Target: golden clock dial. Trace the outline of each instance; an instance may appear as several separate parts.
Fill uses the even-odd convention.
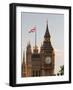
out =
[[[50,57],[46,57],[45,62],[46,64],[50,64],[51,62],[51,58]]]

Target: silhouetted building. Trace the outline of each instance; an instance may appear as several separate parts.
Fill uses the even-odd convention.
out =
[[[43,43],[40,48],[40,52],[38,52],[38,48],[36,45],[35,48],[34,47],[33,51],[32,53],[30,42],[27,46],[26,55],[26,64],[25,62],[24,53],[23,56],[22,71],[22,77],[30,77],[34,76],[32,77],[37,76],[51,76],[56,75],[54,73],[55,61],[55,57],[54,50],[51,44],[50,37],[51,37],[49,31],[48,27],[48,23],[47,22],[46,31],[44,36],[44,40]]]

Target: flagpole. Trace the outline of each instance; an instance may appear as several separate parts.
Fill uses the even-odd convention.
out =
[[[34,39],[35,37],[35,48],[36,48],[37,36],[36,27],[35,27],[29,31],[29,33],[34,32],[35,32]]]
[[[35,49],[36,47],[36,29],[35,31]]]

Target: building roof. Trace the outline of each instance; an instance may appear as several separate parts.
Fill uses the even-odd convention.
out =
[[[47,21],[46,31],[44,37],[50,37],[50,35],[48,27],[48,23]]]

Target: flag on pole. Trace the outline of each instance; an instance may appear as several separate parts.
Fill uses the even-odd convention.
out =
[[[34,28],[30,29],[29,33],[34,32],[35,32],[35,48],[36,46],[36,41],[37,37],[36,39],[37,34],[36,36],[37,31],[36,33],[36,27],[32,27]]]
[[[32,28],[29,32],[29,33],[34,32],[36,31],[36,27]]]

